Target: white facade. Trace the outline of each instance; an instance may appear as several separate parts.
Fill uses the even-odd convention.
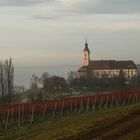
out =
[[[120,73],[120,69],[114,69],[112,70],[92,70],[91,74],[92,72],[92,77],[103,78],[101,77],[105,76],[109,78],[118,77]],[[137,77],[137,70],[135,69],[122,69],[123,72],[125,77],[128,79],[131,79]]]

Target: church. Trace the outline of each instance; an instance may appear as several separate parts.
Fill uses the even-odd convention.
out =
[[[109,78],[118,77],[120,74],[120,72],[124,72],[123,73],[126,79],[130,80],[137,77],[137,68],[135,63],[131,60],[124,61],[108,60],[90,60],[90,50],[89,50],[87,41],[86,39],[85,47],[83,51],[83,56],[82,65],[83,65],[78,71],[77,78],[86,77],[91,76],[89,77],[95,78],[93,77],[99,78],[103,78],[101,77],[105,76]]]

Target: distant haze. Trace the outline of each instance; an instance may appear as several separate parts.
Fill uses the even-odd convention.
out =
[[[15,85],[23,85],[27,88],[31,87],[30,86],[30,81],[32,74],[34,74],[39,77],[45,72],[48,72],[50,76],[54,76],[52,75],[64,77],[66,79],[67,79],[68,73],[68,72],[73,71],[77,71],[80,66],[78,65],[58,65],[60,66],[55,66],[39,67],[16,67],[15,74]]]
[[[91,59],[104,59],[127,60],[134,60],[135,63],[140,63],[140,59],[139,55],[140,49],[140,0],[0,0],[0,59],[12,57],[15,65],[16,73],[16,79],[22,80],[21,76],[22,74],[23,80],[28,71],[26,70],[32,71],[29,73],[37,73],[41,70],[35,69],[31,70],[27,69],[22,69],[22,73],[20,75],[19,72],[21,67],[27,68],[28,67],[37,67],[37,68],[59,65],[81,65],[82,53],[84,46],[86,36],[87,36],[90,50],[91,50]]]

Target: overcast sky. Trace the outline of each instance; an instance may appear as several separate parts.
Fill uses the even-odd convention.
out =
[[[81,63],[82,55],[82,49],[83,51],[86,36],[87,36],[92,59],[119,59],[126,60],[128,59],[133,60],[137,63],[140,63],[140,0],[0,0],[0,58],[3,59],[8,57],[12,57],[16,66],[39,66],[72,64],[76,65]]]

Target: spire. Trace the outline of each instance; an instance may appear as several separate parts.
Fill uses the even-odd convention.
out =
[[[86,39],[84,51],[88,51],[90,54],[90,51],[88,47],[87,36]]]
[[[87,35],[86,37],[86,40],[85,47],[88,47],[87,39]]]

